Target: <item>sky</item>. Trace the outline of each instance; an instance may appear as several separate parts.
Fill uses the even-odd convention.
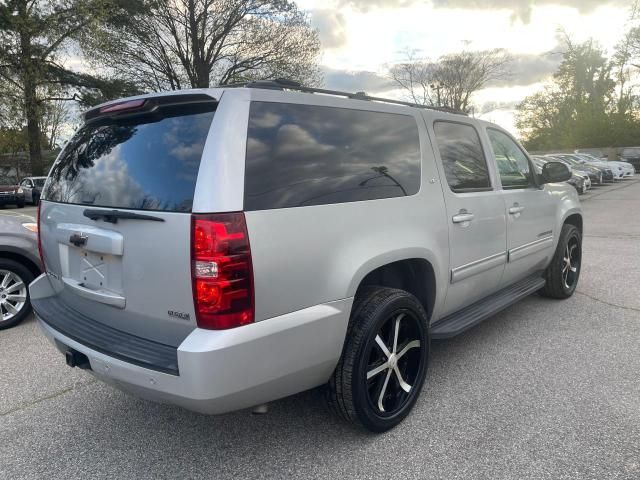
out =
[[[298,7],[308,12],[312,26],[318,30],[323,47],[321,66],[326,87],[331,89],[366,92],[371,95],[402,98],[403,94],[388,78],[388,67],[405,59],[407,50],[414,50],[420,58],[435,60],[441,55],[461,51],[506,48],[513,58],[510,77],[477,92],[473,100],[477,116],[495,122],[517,134],[514,122],[515,105],[529,95],[542,88],[560,63],[559,29],[564,29],[575,42],[593,39],[610,52],[624,32],[632,0],[297,0]]]

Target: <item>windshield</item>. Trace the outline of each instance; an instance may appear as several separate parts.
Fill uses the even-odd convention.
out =
[[[214,106],[206,105],[201,108],[190,107],[161,117],[136,117],[132,120],[97,120],[83,126],[70,141],[53,168],[43,198],[47,200],[65,203],[147,210],[191,212],[197,176],[204,146],[214,114]]]

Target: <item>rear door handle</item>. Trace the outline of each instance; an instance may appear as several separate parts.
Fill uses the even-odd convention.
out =
[[[521,213],[524,209],[524,207],[517,204],[514,204],[513,206],[509,208],[509,213],[514,215],[517,214]]]
[[[453,223],[464,223],[472,221],[475,218],[473,213],[468,212],[465,210],[461,210],[458,214],[453,216],[452,219]]]

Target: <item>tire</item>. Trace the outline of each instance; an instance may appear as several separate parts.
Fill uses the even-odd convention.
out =
[[[421,304],[413,295],[401,290],[382,287],[368,287],[359,292],[354,303],[342,355],[326,389],[327,400],[331,409],[348,422],[373,432],[384,432],[399,424],[409,413],[415,404],[423,386],[428,365],[429,341],[427,314]],[[377,338],[386,346],[387,354],[382,350]],[[395,325],[399,326],[394,349]]]
[[[8,286],[0,287],[0,330],[12,327],[20,323],[29,315],[32,310],[29,297],[28,286],[34,277],[31,271],[23,265],[15,261],[8,259],[0,259],[0,286],[5,278],[9,278]],[[17,314],[9,311],[7,305],[11,304],[15,308],[16,304],[8,301],[8,294],[15,294],[16,290],[11,290],[13,285],[18,283],[11,281],[17,278],[24,284],[24,293],[25,301],[18,309]],[[8,271],[11,275],[6,275]]]
[[[23,201],[21,202],[17,202],[17,208],[24,208],[25,204],[25,202]]]
[[[577,286],[581,269],[582,251],[582,237],[580,231],[573,225],[569,224],[565,224],[562,228],[556,251],[550,264],[545,271],[546,284],[541,291],[542,295],[550,298],[563,299],[572,296]],[[569,265],[567,265],[567,258],[571,259]]]
[[[40,196],[38,195],[33,195],[32,199],[32,203],[34,206],[38,206],[40,201]]]

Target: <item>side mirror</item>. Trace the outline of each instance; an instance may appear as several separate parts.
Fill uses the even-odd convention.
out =
[[[547,162],[543,167],[541,176],[543,184],[549,183],[553,183],[564,182],[570,179],[572,175],[571,171],[569,167],[563,163],[557,162]]]

